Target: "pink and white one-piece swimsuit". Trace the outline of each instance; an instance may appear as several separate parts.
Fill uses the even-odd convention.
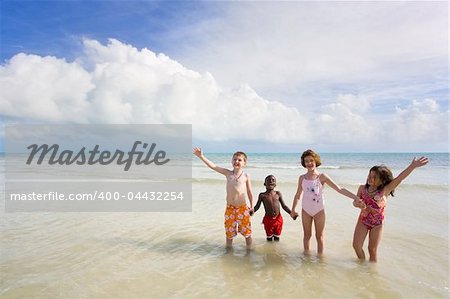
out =
[[[315,215],[319,212],[324,209],[324,200],[322,192],[324,187],[320,181],[320,173],[315,180],[309,180],[303,177],[302,184],[303,193],[302,202],[302,209],[308,214],[313,217]]]

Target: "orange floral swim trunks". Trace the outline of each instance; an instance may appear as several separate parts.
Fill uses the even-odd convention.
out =
[[[250,236],[252,232],[251,227],[250,218],[250,214],[246,205],[243,205],[238,207],[230,205],[227,205],[225,212],[225,222],[226,238],[230,239],[234,238],[238,232],[246,238]]]

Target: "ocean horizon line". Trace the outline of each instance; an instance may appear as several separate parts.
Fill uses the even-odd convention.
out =
[[[367,151],[319,151],[318,154],[450,154],[450,151],[371,151],[373,152]],[[277,152],[278,151],[268,152],[255,152],[249,151],[245,153],[252,154],[297,154],[302,153],[302,151],[282,152],[283,151]],[[220,152],[206,152],[209,154],[232,154],[236,151],[222,151]],[[4,151],[0,151],[1,156],[7,153]]]
[[[319,151],[315,151],[317,152],[321,155],[322,154],[450,154],[450,151],[445,152],[435,151],[403,151],[405,152],[399,151],[375,151],[371,152],[365,151],[357,152],[359,151],[349,152],[345,151],[345,152],[338,151],[332,152],[334,151],[325,151],[321,152]],[[251,152],[249,151],[245,153],[248,154],[300,154],[304,151],[292,152]],[[236,151],[230,151],[226,152],[207,152],[205,153],[212,154],[232,154]]]

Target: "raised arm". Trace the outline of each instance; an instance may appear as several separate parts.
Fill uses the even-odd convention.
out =
[[[421,167],[425,165],[429,162],[428,158],[427,158],[423,156],[419,158],[414,157],[412,161],[408,167],[404,170],[387,185],[384,187],[383,192],[386,196],[398,186],[405,178],[411,174],[413,170],[419,167]]]
[[[346,189],[341,187],[334,182],[328,175],[324,174],[322,174],[323,179],[323,183],[325,183],[327,184],[333,189],[339,193],[354,200],[359,201],[359,197],[358,197],[354,194]]]
[[[205,157],[201,148],[196,147],[194,148],[193,149],[193,154],[199,158],[201,160],[210,168],[215,171],[224,175],[227,175],[229,172],[229,170],[218,166],[216,165],[211,161]]]
[[[290,215],[294,220],[297,218],[298,214],[295,210],[301,195],[303,191],[302,188],[302,184],[303,176],[299,176],[298,183],[298,185],[296,193],[294,196]]]
[[[289,208],[285,203],[282,197],[282,196],[281,192],[277,191],[277,192],[279,196],[279,201],[283,209],[289,214],[291,214],[291,209],[289,209]]]

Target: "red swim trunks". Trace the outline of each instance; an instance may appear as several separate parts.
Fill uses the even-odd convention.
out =
[[[266,233],[266,235],[268,238],[273,236],[278,237],[282,234],[281,233],[283,225],[283,219],[280,212],[277,217],[264,216],[263,221],[264,226]]]

